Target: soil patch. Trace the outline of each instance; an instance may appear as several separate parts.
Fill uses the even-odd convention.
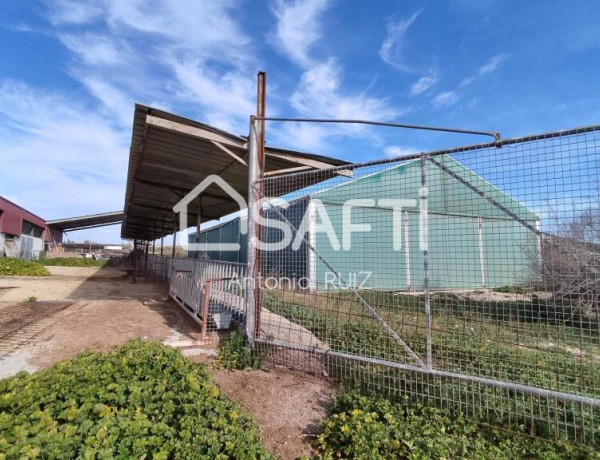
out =
[[[231,399],[243,405],[260,425],[265,447],[283,459],[293,459],[314,453],[313,445],[319,432],[319,423],[327,414],[327,409],[335,389],[332,383],[325,379],[292,372],[288,370],[260,371],[235,371],[213,370],[214,380],[224,393]]]
[[[0,311],[0,340],[5,340],[11,335],[26,326],[41,320],[70,306],[73,302],[28,302],[6,307]]]

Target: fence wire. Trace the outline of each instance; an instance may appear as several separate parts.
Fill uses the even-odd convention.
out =
[[[257,259],[260,269],[256,338],[262,352],[281,364],[308,366],[339,378],[347,385],[456,409],[478,419],[532,435],[556,440],[566,438],[600,448],[600,320],[598,299],[600,274],[600,171],[598,161],[600,126],[502,141],[501,146],[486,144],[426,153],[320,171],[304,172],[263,179],[252,186],[263,199],[261,240],[275,247],[260,249]],[[291,180],[317,184],[287,195]]]

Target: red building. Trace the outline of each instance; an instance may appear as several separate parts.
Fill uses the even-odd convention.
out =
[[[26,259],[33,259],[38,257],[40,252],[44,251],[46,244],[54,243],[58,243],[62,241],[62,232],[48,228],[45,220],[10,201],[0,195],[0,257],[6,256],[11,257],[20,257]]]

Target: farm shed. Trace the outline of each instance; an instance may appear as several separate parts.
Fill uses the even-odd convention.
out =
[[[62,245],[63,235],[65,231],[72,231],[109,225],[122,221],[123,215],[122,211],[48,221],[47,221],[5,198],[0,196],[0,257],[22,258],[27,260],[38,259],[42,252]]]
[[[17,257],[25,259],[34,259],[43,251],[46,243],[52,241],[53,234],[47,229],[46,222],[41,218],[9,200],[0,196],[0,257]]]
[[[135,108],[121,237],[127,239],[150,241],[172,234],[179,226],[179,215],[172,209],[204,180],[211,176],[218,176],[244,198],[248,193],[248,152],[247,139],[190,119],[136,103]],[[324,170],[322,175],[331,174],[329,168],[349,164],[345,161],[313,154],[282,149],[268,145],[265,149],[265,177],[271,177],[296,171]],[[208,222],[236,212],[241,206],[218,185],[213,183],[189,204],[187,228]],[[286,192],[291,192],[313,184],[309,177],[302,180],[287,183]]]
[[[305,216],[308,223],[305,237],[316,250],[316,254],[304,243],[276,251],[263,251],[263,275],[301,279],[310,287],[318,289],[338,287],[334,271],[339,273],[344,281],[363,288],[391,290],[419,290],[423,288],[424,272],[424,254],[420,246],[421,161],[417,159],[365,176],[333,185],[326,183],[309,188],[306,194],[290,201],[287,207],[266,210],[266,218],[281,219],[282,213],[294,228],[301,228]],[[539,256],[539,239],[530,228],[539,228],[539,217],[523,205],[448,155],[426,163],[428,222],[429,285],[434,289],[492,288],[530,283],[534,278],[536,262]],[[245,241],[245,236],[239,234],[239,219],[202,231],[201,242],[224,243]],[[372,228],[367,232],[353,233],[348,247],[342,244],[344,228],[349,225],[348,208],[344,216],[344,205],[347,201],[370,199],[373,203],[357,203],[350,207],[351,224],[368,224]],[[206,255],[212,259],[246,261],[246,247],[242,246],[240,252],[212,251]],[[404,206],[400,214],[395,212],[392,205],[382,205],[382,200],[413,200],[413,206]],[[321,228],[323,210],[327,214],[335,234],[334,238]],[[282,233],[278,229],[267,228],[265,241],[280,241]],[[197,241],[193,233],[189,242]]]

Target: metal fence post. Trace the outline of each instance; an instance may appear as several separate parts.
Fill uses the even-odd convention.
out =
[[[248,242],[247,270],[246,287],[246,333],[250,348],[254,348],[255,330],[255,292],[257,288],[254,276],[255,272],[256,250],[256,228],[254,216],[257,194],[254,189],[254,182],[257,177],[258,168],[257,153],[257,140],[254,117],[250,118],[250,129],[248,145],[249,156],[248,165],[248,179],[249,183],[248,192],[248,230],[247,234]]]
[[[259,336],[260,329],[261,295],[259,281],[261,273],[261,256],[255,243],[260,239],[261,230],[259,225],[255,222],[254,213],[260,213],[260,189],[256,190],[254,187],[263,187],[254,183],[257,179],[262,179],[265,166],[265,148],[264,119],[266,112],[266,72],[259,72],[257,90],[257,118],[251,116],[250,123],[250,129],[248,145],[249,154],[248,165],[248,178],[249,182],[248,195],[248,264],[246,302],[246,330],[250,347],[254,347],[254,339]]]
[[[425,317],[426,327],[426,366],[430,371],[432,368],[432,334],[429,285],[429,261],[428,238],[428,205],[427,198],[428,192],[426,178],[426,164],[427,154],[422,154],[420,159],[421,163],[421,186],[420,195],[421,199],[420,208],[420,218],[421,248],[423,252],[424,284]]]

